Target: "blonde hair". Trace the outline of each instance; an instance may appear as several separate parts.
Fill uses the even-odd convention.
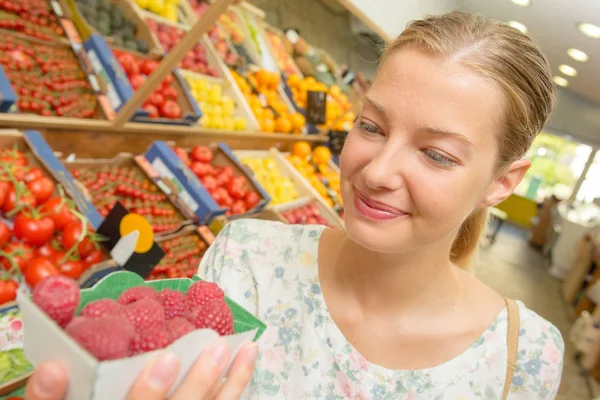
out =
[[[506,96],[506,110],[504,131],[497,139],[498,144],[497,165],[498,170],[523,157],[535,137],[544,126],[554,106],[556,94],[548,61],[538,48],[528,36],[505,24],[476,14],[454,12],[411,22],[397,39],[390,44],[383,56],[381,64],[392,54],[401,49],[409,47],[418,48],[459,62],[476,72],[490,78],[498,84]],[[488,215],[487,209],[476,209],[461,225],[451,251],[451,260],[458,265],[467,269],[478,247],[478,243],[486,228]]]

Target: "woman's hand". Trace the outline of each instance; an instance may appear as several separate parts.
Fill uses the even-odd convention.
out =
[[[237,355],[224,382],[220,379],[229,359],[231,350],[224,339],[219,338],[204,350],[177,389],[169,400],[208,399],[227,400],[240,398],[251,377],[257,354],[257,345],[253,343],[244,346]],[[162,400],[166,398],[179,373],[179,362],[175,355],[165,352],[152,359],[138,377],[132,386],[126,400]],[[68,384],[68,377],[66,372],[60,364],[50,362],[44,364],[37,368],[27,385],[25,399],[30,400],[62,400],[65,396]]]

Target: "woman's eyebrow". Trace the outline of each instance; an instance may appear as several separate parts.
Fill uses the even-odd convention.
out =
[[[380,103],[379,103],[367,96],[365,96],[364,101],[368,103],[378,110],[383,116],[387,118],[387,112],[384,106]]]
[[[473,146],[473,144],[465,135],[458,133],[442,129],[439,129],[425,126],[423,129],[426,132],[433,135],[437,135],[453,137],[461,141],[470,146]]]

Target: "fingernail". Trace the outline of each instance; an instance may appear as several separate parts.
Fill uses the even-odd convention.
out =
[[[148,377],[149,384],[156,389],[161,389],[170,386],[175,378],[178,371],[179,362],[177,358],[174,354],[167,352],[158,357],[150,371]]]
[[[250,366],[252,366],[255,362],[257,358],[258,352],[258,348],[257,344],[253,342],[253,343],[250,344],[246,346],[244,357],[246,363]]]
[[[55,368],[47,365],[42,367],[36,375],[33,388],[36,395],[43,398],[55,394],[56,389],[61,377],[57,372]]]
[[[226,341],[222,339],[218,339],[211,344],[207,350],[207,355],[214,364],[216,366],[221,366],[225,364],[228,360],[228,346]]]

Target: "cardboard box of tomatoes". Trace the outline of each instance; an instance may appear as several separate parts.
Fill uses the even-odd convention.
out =
[[[24,132],[9,130],[0,132],[0,308],[16,298],[17,287],[33,287],[47,275],[62,274],[78,280],[85,270],[105,262],[107,256],[101,248],[97,235],[93,234],[93,224],[97,220],[91,220],[83,215],[86,211],[91,218],[101,219],[92,206],[66,177],[70,175],[38,132],[32,131]],[[56,184],[64,182],[61,186]]]
[[[196,146],[189,151],[181,148],[173,148],[166,142],[156,141],[145,154],[146,159],[150,162],[159,175],[174,181],[179,189],[179,196],[196,214],[199,224],[206,225],[219,216],[237,217],[259,212],[270,202],[270,197],[267,193],[235,156],[230,148],[224,142],[213,146]]]
[[[267,326],[251,313],[226,296],[217,285],[200,281],[199,277],[158,280],[146,282],[138,275],[127,271],[120,271],[107,276],[90,289],[79,290],[67,281],[53,286],[48,279],[31,297],[20,292],[18,298],[25,328],[25,355],[35,366],[47,360],[61,359],[71,378],[66,400],[91,400],[124,399],[136,377],[157,351],[166,348],[177,356],[181,364],[180,374],[174,386],[176,388],[200,354],[210,342],[220,335],[230,344],[232,360],[242,345],[260,337]]]

